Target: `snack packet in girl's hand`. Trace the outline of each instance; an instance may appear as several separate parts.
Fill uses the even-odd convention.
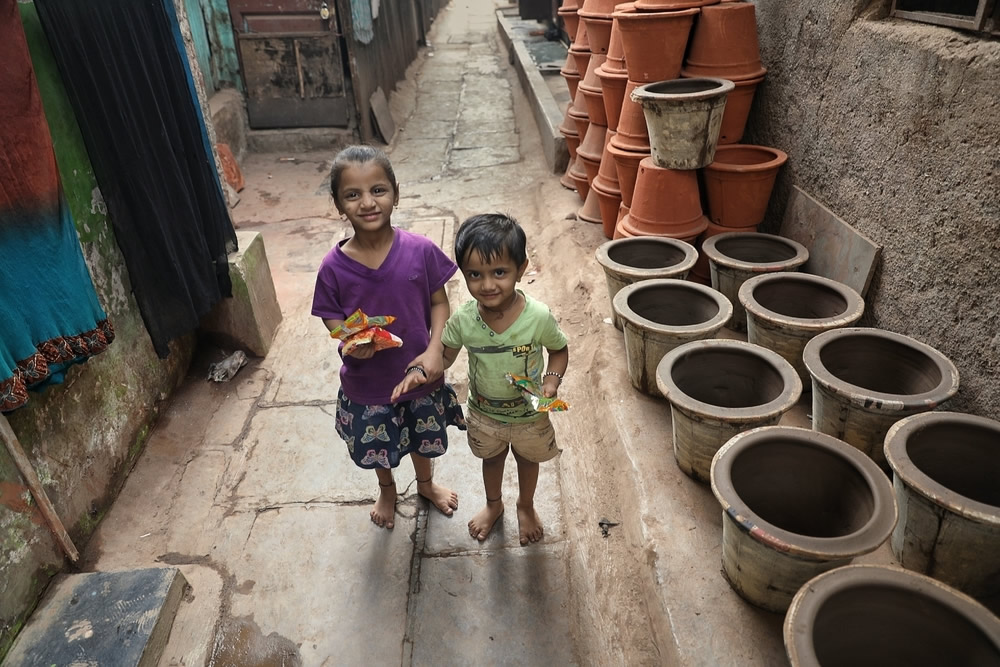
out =
[[[555,398],[545,397],[536,383],[527,377],[519,376],[508,373],[505,376],[509,383],[520,391],[523,399],[537,412],[555,412],[569,410],[569,405],[563,399]]]
[[[356,347],[363,344],[374,343],[376,351],[394,347],[400,347],[402,343],[401,339],[383,328],[396,320],[395,316],[367,316],[359,309],[353,313],[339,326],[330,331],[330,337],[344,341],[342,352],[346,356]]]

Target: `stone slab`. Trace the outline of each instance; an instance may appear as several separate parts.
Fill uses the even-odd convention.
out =
[[[563,114],[523,42],[515,36],[512,22],[517,20],[516,15],[517,9],[499,9],[496,14],[498,30],[503,42],[507,48],[525,94],[529,101],[535,121],[541,137],[541,147],[547,163],[553,173],[563,173],[570,159],[564,136],[557,129],[563,119]]]
[[[166,644],[174,618],[183,595],[186,582],[179,570],[171,568],[149,568],[114,572],[100,572],[70,575],[60,578],[21,632],[6,659],[6,664],[28,667],[49,667],[53,665],[82,665],[153,666],[157,664]]]
[[[384,92],[381,87],[377,87],[370,97],[369,101],[375,123],[375,126],[384,143],[391,144],[396,130],[395,123],[390,112],[388,101]]]
[[[258,357],[265,357],[268,352],[282,318],[262,236],[259,232],[237,231],[238,251],[229,255],[229,267],[232,284],[232,298],[224,298],[201,320],[200,330],[223,345],[240,349]]]
[[[570,626],[569,595],[563,545],[533,547],[529,550],[507,549],[467,556],[422,559],[419,594],[416,599],[409,635],[412,646],[412,659],[408,664],[445,666],[484,665],[576,665],[580,660],[573,653],[574,642]]]
[[[810,257],[802,268],[804,272],[829,278],[849,286],[864,297],[870,284],[882,248],[836,215],[823,204],[798,187],[793,186],[785,211],[780,230],[781,235],[803,244],[809,251]]]

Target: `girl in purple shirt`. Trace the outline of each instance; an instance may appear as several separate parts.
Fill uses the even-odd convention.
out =
[[[380,494],[370,515],[376,525],[392,529],[397,493],[392,471],[408,453],[416,472],[417,491],[449,517],[459,505],[456,493],[433,482],[430,459],[445,453],[448,444],[446,430],[449,424],[465,430],[464,416],[453,389],[444,382],[441,335],[451,311],[444,285],[458,268],[431,240],[391,226],[390,215],[398,200],[398,186],[389,159],[378,149],[368,146],[350,146],[337,154],[330,175],[331,193],[339,213],[352,224],[355,234],[337,245],[324,258],[318,271],[312,310],[331,331],[358,309],[371,316],[392,315],[397,319],[386,328],[404,341],[401,347],[374,351],[373,344],[363,345],[342,356],[336,427],[357,466],[376,470]],[[393,403],[390,399],[393,389],[408,372],[421,373],[429,380]]]

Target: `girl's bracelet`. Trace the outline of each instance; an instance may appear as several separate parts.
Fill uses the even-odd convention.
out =
[[[409,375],[413,370],[419,371],[421,375],[423,375],[424,379],[427,379],[427,375],[425,370],[420,366],[411,366],[406,369],[404,375]]]
[[[558,378],[560,386],[564,376],[560,373],[553,371],[548,371],[542,374],[543,381],[544,383],[544,378],[548,376],[554,376]]]

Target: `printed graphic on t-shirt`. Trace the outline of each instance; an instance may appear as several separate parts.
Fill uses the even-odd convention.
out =
[[[503,374],[492,372],[486,369],[508,368],[510,373],[540,379],[543,356],[541,348],[528,344],[510,345],[488,346],[479,347],[473,346],[468,348],[470,356],[470,402],[482,412],[500,417],[525,417],[533,415],[534,411],[526,404],[517,390],[512,387]]]

